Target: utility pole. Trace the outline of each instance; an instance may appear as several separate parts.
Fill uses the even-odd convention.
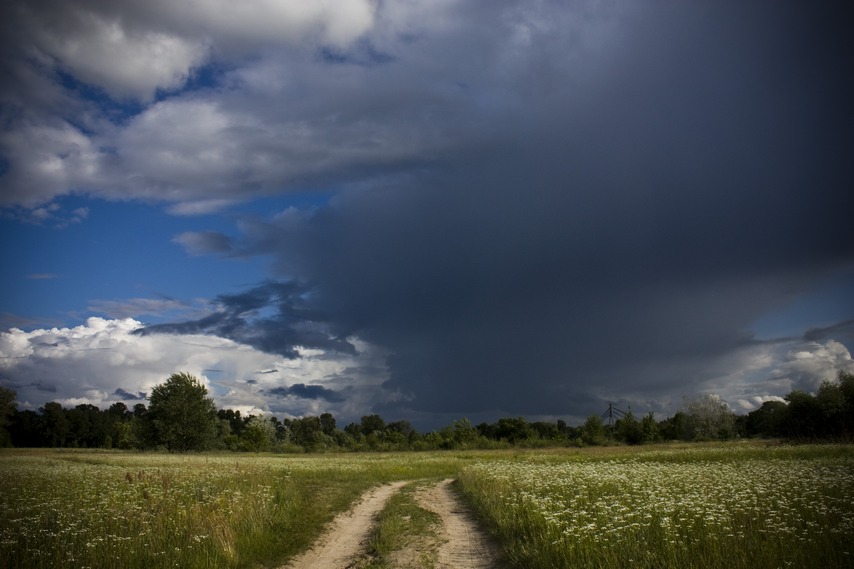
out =
[[[615,420],[615,416],[618,419],[625,417],[625,413],[621,410],[615,407],[613,403],[609,402],[608,409],[601,414],[603,418],[607,417],[608,421],[608,434],[609,440],[613,435],[613,428]]]

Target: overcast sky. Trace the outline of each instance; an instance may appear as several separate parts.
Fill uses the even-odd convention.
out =
[[[854,95],[852,11],[848,2],[676,2],[436,0],[247,1],[9,0],[0,6],[0,288],[0,385],[17,390],[20,409],[37,409],[51,399],[66,405],[136,403],[176,370],[202,377],[220,407],[284,417],[332,412],[344,423],[373,412],[430,429],[464,416],[476,422],[511,416],[579,422],[612,403],[663,418],[677,410],[685,396],[716,392],[741,414],[795,389],[812,391],[842,370],[854,371]]]

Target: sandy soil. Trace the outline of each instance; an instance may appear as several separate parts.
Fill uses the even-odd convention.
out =
[[[484,533],[477,526],[472,516],[463,506],[450,487],[452,480],[448,479],[436,485],[422,488],[415,495],[420,507],[432,511],[441,517],[443,527],[439,530],[444,542],[440,547],[436,569],[493,569],[500,566],[495,548]]]
[[[293,559],[284,569],[345,569],[357,566],[364,550],[365,543],[369,536],[375,515],[380,512],[388,499],[403,486],[406,482],[396,482],[372,489],[365,494],[360,501],[350,510],[341,514],[334,519],[330,527],[317,541],[311,549]]]

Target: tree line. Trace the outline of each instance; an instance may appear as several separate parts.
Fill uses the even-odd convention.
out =
[[[505,417],[494,423],[473,424],[467,419],[459,419],[440,429],[421,434],[406,420],[387,422],[375,413],[340,428],[332,414],[281,419],[255,415],[242,416],[239,410],[217,409],[202,382],[188,373],[176,373],[152,390],[147,405],[139,403],[130,408],[118,401],[105,410],[85,403],[68,410],[55,401],[47,403],[37,411],[17,409],[14,391],[0,387],[0,446],[31,447],[112,448],[181,452],[193,450],[221,450],[261,452],[385,451],[602,445],[613,444],[633,445],[674,440],[695,441],[731,439],[741,437],[761,437],[809,440],[854,438],[854,374],[840,372],[835,381],[825,381],[815,393],[792,391],[781,401],[769,401],[746,415],[736,416],[728,405],[712,394],[686,399],[681,409],[671,417],[658,422],[651,413],[639,418],[629,410],[614,421],[599,414],[590,415],[582,425],[572,427],[562,420],[529,422],[524,417]]]

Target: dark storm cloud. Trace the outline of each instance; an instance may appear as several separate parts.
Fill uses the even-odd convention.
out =
[[[846,346],[854,345],[854,320],[846,320],[826,327],[816,328],[812,328],[806,331],[803,338],[805,341],[818,342],[825,341],[829,339],[837,339],[843,342]]]
[[[307,385],[298,383],[287,387],[278,387],[266,390],[267,393],[282,397],[287,397],[291,396],[303,399],[309,399],[313,400],[320,399],[332,403],[341,402],[346,399],[342,394],[333,390],[317,385]]]
[[[125,401],[146,400],[146,394],[142,392],[131,393],[121,388],[117,388],[114,392],[114,395]]]
[[[353,346],[345,340],[330,333],[327,323],[328,317],[309,307],[305,298],[311,290],[295,282],[268,282],[240,294],[219,296],[213,313],[197,320],[153,325],[136,330],[138,335],[159,334],[203,334],[219,336],[249,345],[259,350],[292,358],[299,357],[298,347],[315,348],[351,354],[355,352]]]
[[[599,413],[607,400],[639,402],[656,409],[728,377],[758,344],[751,324],[854,263],[852,85],[850,3],[525,3],[491,1],[379,3],[374,17],[336,45],[294,50],[270,45],[259,57],[236,57],[218,88],[166,97],[91,140],[75,127],[23,128],[4,138],[19,194],[42,187],[43,200],[72,188],[98,187],[97,195],[178,202],[174,212],[206,212],[247,197],[319,187],[337,194],[328,205],[311,210],[287,210],[272,218],[244,218],[237,238],[216,232],[185,232],[174,239],[191,254],[272,255],[281,282],[268,282],[241,294],[219,296],[212,313],[200,319],[145,327],[138,334],[211,334],[294,359],[301,347],[356,353],[348,338],[361,339],[390,354],[383,415],[429,417]],[[145,94],[172,84],[202,56],[191,45],[156,77],[124,77],[56,48],[53,55],[111,92]],[[337,403],[347,380],[341,376],[336,391],[302,383],[268,393]],[[790,375],[801,385],[827,367],[793,366]],[[829,341],[845,329],[831,327],[810,333]],[[844,361],[845,348],[835,345],[826,361]],[[46,152],[33,152],[31,141],[46,141]],[[91,36],[85,25],[73,38]]]
[[[415,396],[404,404],[422,412],[586,413],[604,399],[651,400],[694,393],[707,381],[726,374],[721,359],[757,344],[749,329],[759,316],[780,306],[854,260],[854,231],[850,193],[854,180],[848,161],[852,151],[850,102],[854,93],[843,55],[854,47],[838,15],[794,3],[771,8],[661,4],[623,17],[596,62],[563,62],[557,55],[567,42],[558,29],[534,33],[525,68],[530,70],[507,89],[528,95],[527,107],[508,111],[505,123],[488,125],[492,137],[418,175],[390,180],[386,185],[344,193],[329,207],[301,217],[289,215],[270,221],[246,220],[245,253],[277,253],[282,274],[297,274],[317,285],[312,304],[334,316],[339,335],[353,334],[390,350],[390,387]]]
[[[42,381],[37,381],[39,382],[34,382],[29,385],[38,391],[49,393],[56,393],[57,389],[56,385],[46,383]]]
[[[202,232],[185,232],[173,238],[173,242],[180,244],[192,255],[202,255],[214,253],[220,254],[229,252],[232,248],[231,240],[229,237],[217,232],[208,231]]]

